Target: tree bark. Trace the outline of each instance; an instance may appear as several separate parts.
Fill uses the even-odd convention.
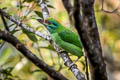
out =
[[[78,32],[82,42],[85,49],[86,50],[90,65],[90,69],[92,77],[91,76],[92,80],[107,80],[106,66],[104,62],[103,56],[102,55],[102,51],[100,42],[98,30],[95,18],[94,9],[94,0],[74,0],[74,14],[75,26]],[[81,17],[80,10],[80,5],[82,9],[82,15]],[[80,4],[81,1],[81,6]]]
[[[11,44],[19,51],[31,61],[38,67],[40,68],[45,72],[52,78],[56,80],[66,80],[68,79],[63,76],[63,75],[56,71],[48,65],[41,60],[36,56],[29,50],[15,37],[7,31],[1,31],[0,29],[0,39],[2,39]]]

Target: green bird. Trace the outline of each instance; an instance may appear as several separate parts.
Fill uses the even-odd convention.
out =
[[[49,32],[50,32],[50,35],[53,41],[60,47],[69,53],[72,53],[70,54],[74,55],[78,57],[76,61],[74,62],[78,61],[78,60],[82,55],[83,57],[83,53],[82,49],[83,49],[81,41],[77,34],[68,29],[61,24],[56,20],[52,18],[49,18],[45,20],[45,24],[44,24]]]

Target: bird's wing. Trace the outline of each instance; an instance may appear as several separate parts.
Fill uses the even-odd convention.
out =
[[[77,46],[77,47],[82,48],[82,44],[77,34],[76,34],[69,30],[65,30],[58,33],[58,34],[63,41],[70,43]]]

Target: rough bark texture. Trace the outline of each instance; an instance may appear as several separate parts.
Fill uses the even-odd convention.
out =
[[[63,75],[56,71],[52,68],[50,67],[45,63],[37,57],[29,50],[15,37],[13,35],[6,31],[4,32],[0,30],[0,39],[2,39],[10,43],[11,44],[19,51],[31,61],[37,66],[43,70],[45,72],[51,77],[56,80],[67,80]]]
[[[84,47],[87,53],[88,58],[90,63],[90,68],[92,76],[92,80],[107,80],[106,66],[103,59],[102,55],[102,51],[100,42],[99,35],[95,18],[94,9],[93,4],[94,6],[94,0],[74,0],[74,12],[73,16],[75,21],[75,26],[78,31],[80,37]],[[25,48],[25,46],[20,43],[16,38],[9,33],[7,32],[0,31],[0,38],[10,43],[14,46],[26,56],[30,60],[36,65],[39,67],[54,79],[59,80],[66,80],[66,78],[59,73],[57,72],[35,56],[34,54]],[[68,52],[63,51],[53,42],[52,42],[50,37],[43,34],[34,30],[33,29],[28,27],[24,24],[20,23],[21,22],[17,20],[8,14],[6,13],[1,9],[0,8],[0,13],[1,13],[7,18],[12,21],[19,26],[20,26],[25,29],[41,37],[42,37],[50,42],[55,48],[58,53],[60,53],[59,55],[61,56],[65,63],[65,65],[69,67],[72,62],[72,61],[69,57],[67,53]],[[75,76],[78,80],[85,80],[85,79],[84,75],[80,72],[76,65],[73,65],[70,69]],[[49,17],[49,13],[47,9],[47,4],[46,6],[45,0],[36,0],[40,2],[39,4],[40,4],[42,10],[43,16],[46,20],[47,17]],[[66,7],[65,5],[67,12],[71,13],[72,8],[71,5],[67,5]],[[70,4],[70,1],[67,2],[67,0],[62,0],[65,4]],[[80,9],[80,5],[82,10],[82,16],[81,18]],[[81,6],[80,4],[81,2]],[[70,7],[71,9],[69,9]]]
[[[70,64],[73,63],[71,59],[69,57],[67,52],[62,50],[56,43],[51,40],[50,42],[54,47],[56,50],[58,54],[59,52],[59,54],[65,63],[65,64],[69,69]],[[78,80],[85,80],[85,78],[83,74],[84,73],[81,73],[79,69],[78,69],[76,64],[72,65],[70,69],[74,75],[77,79]],[[42,11],[43,15],[44,20],[45,19],[49,17],[48,9],[47,9],[46,5],[45,0],[41,0],[43,1],[39,0],[40,3],[39,3],[41,6]],[[47,14],[44,14],[45,13]]]
[[[70,0],[62,0],[64,6],[68,14],[71,15],[72,11],[73,13],[73,8]]]
[[[73,22],[72,16],[73,14],[73,10],[74,12],[73,7],[70,0],[62,0],[64,6],[69,16],[70,23],[72,24]]]
[[[74,76],[78,79],[76,80],[86,80],[84,74],[83,76],[83,72],[82,74],[77,67],[77,65],[75,64],[69,69],[73,72]],[[65,62],[66,60],[65,65],[67,66],[71,66],[69,65],[73,63],[72,60],[67,56],[69,55],[65,53],[67,52],[61,52],[60,55]]]
[[[5,12],[1,9],[0,8],[0,13],[4,14],[2,15],[4,16],[8,19],[10,20],[22,28],[23,28],[29,31],[30,32],[34,33],[34,34],[47,40],[52,44],[58,53],[61,53],[59,54],[65,63],[68,68],[72,62],[72,61],[69,57],[67,52],[64,51],[64,53],[60,51],[62,50],[52,41],[50,36],[46,36],[46,35],[40,32],[36,31],[33,29],[29,27],[17,20],[13,17],[9,15],[9,14]],[[75,64],[73,65],[72,66],[70,69],[74,75],[77,79],[78,80],[85,80],[85,77],[84,76],[80,71]],[[49,18],[49,13],[46,13],[49,11],[45,12],[42,13],[45,13],[43,17],[47,18],[48,16]],[[47,7],[45,6],[46,7],[41,7],[43,11],[46,11],[47,9]],[[40,2],[40,4],[43,4],[41,5],[45,4],[46,5],[45,2]]]
[[[74,13],[75,27],[76,27],[79,34],[84,47],[87,52],[87,54],[90,64],[90,69],[92,77],[91,76],[92,80],[107,80],[106,66],[104,62],[104,60],[102,56],[102,52],[99,36],[98,30],[95,18],[94,9],[93,4],[94,6],[94,0],[81,0],[82,14],[83,14],[81,18],[80,11],[80,0],[75,0],[74,3]]]
[[[1,9],[0,8],[0,13],[8,19],[14,23],[22,28],[26,29],[27,31],[31,32],[40,37],[44,38],[44,39],[49,41],[50,40],[52,39],[48,36],[38,31],[36,31],[33,29],[22,23],[7,13]]]

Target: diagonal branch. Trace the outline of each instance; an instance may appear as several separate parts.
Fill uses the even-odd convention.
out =
[[[73,11],[73,8],[70,0],[62,0],[63,4],[64,5],[66,10],[67,10],[67,11],[70,16]]]
[[[63,75],[56,71],[48,65],[41,60],[36,56],[29,50],[15,37],[7,31],[4,32],[0,30],[0,39],[2,39],[10,43],[19,51],[31,61],[37,66],[43,70],[45,72],[51,77],[56,80],[67,80]]]
[[[2,22],[3,22],[5,30],[10,31],[6,21],[2,13],[0,13]],[[0,50],[4,45],[5,43],[5,41],[3,41],[0,46]]]
[[[72,22],[72,18],[73,12],[73,10],[74,12],[73,7],[70,0],[62,0],[64,6],[69,16],[70,21]]]
[[[45,39],[46,40],[50,40],[52,39],[48,36],[47,36],[44,34],[40,32],[36,31],[33,29],[24,24],[17,20],[13,17],[1,9],[0,8],[0,13],[8,19],[15,23],[16,25],[20,26],[20,27],[25,29],[29,31],[30,32],[34,33],[36,35]]]
[[[5,29],[5,30],[10,31],[6,21],[2,13],[0,13],[1,14],[1,18],[3,22]]]
[[[72,62],[72,61],[69,57],[67,53],[68,52],[63,51],[63,53],[60,48],[55,46],[58,46],[53,42],[49,36],[47,36],[44,34],[34,30],[31,28],[30,28],[24,24],[17,20],[13,17],[9,15],[9,14],[5,12],[1,9],[0,8],[0,13],[1,13],[7,18],[19,26],[29,31],[30,32],[34,33],[34,34],[47,40],[52,44],[58,53],[61,53],[59,55],[61,56],[64,61],[66,66],[69,67]],[[78,80],[85,80],[85,79],[84,75],[80,72],[76,65],[74,64],[70,69]],[[45,8],[47,7],[41,7],[44,9],[41,10],[45,11],[44,8]],[[43,14],[47,16],[49,14]],[[42,4],[42,3],[41,2],[41,4]],[[44,2],[44,4],[45,4],[45,3]]]
[[[44,19],[48,18],[49,16],[50,18],[49,13],[49,12],[47,8],[47,4],[46,4],[45,0],[37,0],[38,4],[39,4],[41,9],[42,9],[42,14]]]
[[[52,44],[58,53],[61,57],[65,63],[65,64],[68,68],[72,62],[73,63],[71,59],[69,57],[67,52],[62,50],[55,42],[51,41]],[[77,65],[75,64],[73,65],[72,65],[70,69],[74,75],[77,79],[78,80],[85,80],[85,77],[84,76],[77,67]],[[46,5],[45,0],[39,0],[39,5],[40,3],[43,15],[44,20],[45,19],[49,17],[48,9],[47,9]],[[47,14],[44,14],[45,13]]]

